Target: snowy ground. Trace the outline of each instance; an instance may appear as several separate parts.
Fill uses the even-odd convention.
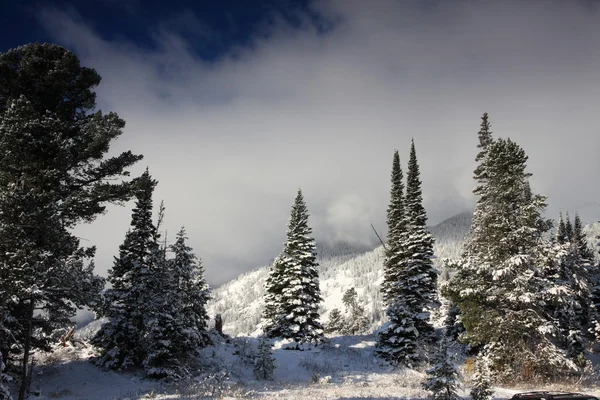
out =
[[[372,336],[331,337],[330,343],[319,348],[304,351],[284,350],[285,342],[277,342],[274,347],[274,353],[276,368],[273,381],[257,381],[252,372],[252,356],[258,342],[253,338],[220,339],[215,345],[203,350],[201,359],[196,367],[196,379],[175,384],[164,384],[142,379],[134,373],[127,374],[103,371],[89,362],[89,357],[93,355],[92,349],[86,346],[59,348],[53,353],[37,357],[31,388],[31,399],[99,400],[126,399],[191,399],[214,398],[301,399],[344,399],[348,400],[425,398],[428,394],[420,388],[424,373],[411,370],[394,371],[373,356],[374,340]],[[500,399],[508,398],[518,391],[498,388],[495,396]],[[591,394],[600,395],[596,389],[571,388]],[[461,392],[464,397],[468,396],[469,387],[464,387]]]

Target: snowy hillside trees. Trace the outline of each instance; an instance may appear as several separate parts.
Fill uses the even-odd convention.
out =
[[[323,332],[323,327],[320,322],[318,308],[322,299],[320,291],[314,240],[311,236],[312,230],[308,225],[308,211],[302,194],[299,189],[292,208],[290,220],[288,225],[287,238],[283,251],[271,269],[267,283],[265,301],[265,332],[270,337],[281,337],[291,339],[299,343],[319,343],[324,339]]]
[[[345,314],[342,314],[338,308],[332,309],[329,314],[329,319],[326,325],[325,331],[328,333],[341,333],[347,335],[365,334],[369,327],[369,322],[366,317],[364,308],[359,304],[356,290],[353,288],[349,288],[343,295],[342,301],[345,307]]]
[[[341,331],[345,334],[354,335],[364,333],[368,330],[369,324],[365,314],[365,310],[360,304],[357,297],[357,291],[353,288],[349,288],[344,294],[342,301],[346,308],[346,318]]]
[[[11,332],[10,348],[0,349],[7,363],[19,354],[25,366],[30,348],[48,348],[53,329],[65,327],[79,307],[95,305],[104,280],[94,275],[93,266],[88,261],[94,254],[96,248],[81,249],[79,239],[71,234],[71,229],[80,223],[92,221],[105,210],[107,204],[127,201],[132,196],[133,182],[118,182],[129,173],[125,170],[142,158],[128,151],[110,158],[106,157],[112,141],[121,135],[125,122],[115,114],[96,111],[94,87],[100,83],[100,76],[92,69],[81,67],[77,55],[62,47],[50,44],[29,44],[0,54],[0,182],[0,281],[9,282],[5,304],[0,305],[7,313],[6,326]],[[19,398],[25,396],[23,385]]]
[[[109,319],[98,332],[92,342],[101,349],[101,355],[96,361],[98,365],[108,368],[121,370],[133,367],[143,366],[148,376],[156,378],[179,378],[182,371],[182,361],[190,354],[209,343],[205,308],[208,297],[208,288],[204,279],[202,268],[185,242],[186,237],[183,229],[178,233],[176,242],[171,248],[175,255],[174,259],[167,259],[166,248],[161,248],[158,243],[159,236],[152,220],[152,196],[156,183],[146,171],[139,180],[136,205],[132,214],[131,230],[127,233],[113,267],[109,272],[109,281],[113,286],[105,292],[105,306],[102,314]]]

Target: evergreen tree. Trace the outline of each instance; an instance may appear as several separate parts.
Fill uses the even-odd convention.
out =
[[[171,250],[174,255],[171,266],[172,275],[177,277],[178,285],[177,291],[181,298],[182,308],[180,312],[183,319],[183,324],[186,332],[189,336],[188,340],[190,349],[202,348],[210,343],[207,330],[208,326],[207,322],[209,318],[205,307],[210,299],[210,289],[205,279],[202,263],[192,252],[192,248],[186,245],[187,236],[183,226],[177,234],[175,243],[171,246]]]
[[[0,352],[0,400],[12,400],[12,397],[9,390],[5,385],[5,381],[7,376],[4,373],[5,366],[2,354]]]
[[[253,371],[257,379],[264,380],[272,380],[275,367],[271,344],[267,341],[264,336],[259,339],[258,352],[257,356],[255,358]]]
[[[488,149],[493,142],[493,138],[490,124],[488,114],[484,113],[480,120],[482,120],[478,134],[479,143],[476,148],[481,149],[474,160],[479,163],[474,172],[474,178],[477,183],[474,193],[478,195],[486,182],[488,177],[485,167],[485,163],[484,161],[487,156]]]
[[[408,167],[405,204],[408,223],[408,234],[404,243],[407,254],[397,282],[399,294],[404,298],[407,307],[413,314],[415,319],[414,324],[420,335],[424,340],[432,337],[433,329],[430,320],[430,310],[440,305],[437,298],[437,272],[432,262],[433,254],[433,245],[434,239],[428,231],[426,224],[427,219],[425,210],[422,205],[422,196],[420,174],[415,149],[414,142],[412,140]]]
[[[330,311],[329,318],[325,331],[328,333],[337,333],[342,331],[344,327],[345,322],[342,314],[340,310],[335,308]]]
[[[460,309],[457,305],[450,302],[448,309],[448,312],[444,321],[444,332],[450,339],[454,341],[458,340],[459,336],[464,332],[464,327],[458,318],[460,314]]]
[[[572,242],[578,252],[579,256],[584,259],[591,263],[594,259],[593,254],[588,245],[585,233],[583,231],[583,226],[580,217],[576,212],[574,221]]]
[[[281,284],[281,292],[278,296],[280,303],[277,307],[277,315],[270,334],[281,337],[291,339],[299,343],[319,343],[324,339],[322,326],[319,320],[318,306],[322,299],[320,292],[314,239],[310,237],[312,230],[308,225],[308,211],[301,192],[299,189],[292,209],[290,221],[288,225],[287,238],[281,258],[281,275],[277,284]]]
[[[398,298],[395,302],[390,305],[386,310],[388,316],[389,322],[383,325],[378,332],[378,338],[376,352],[379,356],[391,364],[397,366],[405,366],[410,368],[415,366],[420,358],[417,351],[417,341],[419,334],[414,325],[414,315],[404,303],[402,298]]]
[[[78,308],[95,305],[104,281],[93,274],[93,266],[86,261],[94,256],[95,248],[83,249],[71,229],[81,222],[89,222],[105,211],[106,204],[126,202],[133,194],[134,182],[110,183],[128,175],[126,169],[142,158],[129,152],[107,159],[110,143],[122,133],[124,122],[114,113],[105,114],[95,110],[95,94],[92,89],[101,81],[94,69],[81,67],[75,54],[60,46],[49,44],[29,44],[0,54],[0,152],[3,156],[0,162],[0,282],[12,282],[7,287],[7,302],[3,305],[8,316],[6,328],[10,330],[12,340],[8,347],[0,349],[6,361],[21,352],[23,368],[26,372],[30,348],[48,349],[51,331],[66,326]],[[20,399],[25,396],[24,376]]]
[[[194,350],[196,335],[189,323],[188,316],[182,313],[184,306],[184,298],[179,284],[181,279],[180,271],[174,269],[172,261],[166,259],[166,248],[159,248],[158,243],[159,236],[157,233],[153,241],[157,244],[149,258],[149,272],[146,278],[145,287],[149,295],[146,296],[146,309],[143,316],[143,337],[139,344],[143,355],[141,363],[145,370],[147,377],[161,379],[178,379],[182,377],[183,369],[182,362],[189,352]]]
[[[444,336],[440,341],[436,352],[433,359],[433,366],[425,372],[428,374],[426,380],[423,384],[423,388],[432,393],[431,398],[437,400],[459,400],[460,398],[457,392],[459,384],[458,377],[458,370],[451,357],[448,351],[448,339]]]
[[[367,330],[369,324],[365,314],[364,308],[359,305],[357,297],[357,291],[353,288],[349,288],[344,294],[342,300],[346,307],[347,317],[343,325],[342,333],[352,335],[363,333]]]
[[[572,360],[576,360],[587,346],[588,339],[593,339],[589,331],[594,325],[594,321],[598,320],[595,308],[591,306],[593,295],[593,277],[590,270],[591,266],[588,260],[582,258],[575,243],[566,243],[553,250],[555,257],[554,263],[555,267],[546,271],[555,287],[555,291],[561,295],[553,298],[549,302],[551,309],[551,314],[558,322],[568,354]]]
[[[560,211],[559,216],[559,223],[558,223],[556,239],[558,244],[563,244],[569,241],[566,234],[566,226],[561,212]]]
[[[354,287],[353,287],[344,292],[342,299],[342,301],[348,310],[357,306],[357,293]]]
[[[119,255],[109,273],[108,279],[112,287],[105,292],[105,307],[102,314],[110,319],[101,328],[93,339],[93,343],[101,348],[101,354],[97,361],[98,365],[112,369],[124,369],[141,365],[145,357],[148,344],[144,342],[148,321],[153,314],[156,300],[152,298],[155,294],[157,281],[155,265],[159,247],[155,239],[157,235],[152,219],[152,194],[156,184],[146,169],[139,182],[139,189],[136,194],[137,201],[132,214],[131,229],[126,235],[124,242],[120,247]]]
[[[566,242],[572,243],[573,241],[573,235],[574,233],[573,226],[570,219],[568,211],[566,214],[565,229],[565,236]]]
[[[494,392],[492,388],[491,375],[489,364],[486,359],[482,357],[478,357],[475,363],[475,371],[474,384],[470,392],[472,400],[492,400]]]
[[[400,295],[397,289],[397,284],[405,255],[403,244],[406,237],[406,221],[404,201],[404,189],[403,176],[398,151],[394,151],[391,179],[391,183],[390,202],[387,211],[387,223],[388,229],[384,263],[384,278],[381,287],[384,302],[389,305]]]
[[[273,264],[269,270],[269,274],[266,280],[265,286],[264,305],[262,320],[262,327],[264,332],[268,337],[272,338],[280,336],[280,332],[277,331],[278,325],[278,320],[281,313],[281,297],[283,289],[283,277],[285,265],[283,262],[283,255],[280,255],[275,259]]]
[[[459,267],[451,282],[444,287],[443,294],[459,306],[466,331],[462,338],[473,346],[484,346],[489,353],[493,370],[498,373],[498,379],[512,379],[526,363],[536,372],[542,374],[548,371],[549,365],[558,368],[571,367],[572,363],[566,358],[563,349],[556,345],[561,342],[560,333],[548,305],[558,301],[559,295],[548,272],[554,263],[551,247],[544,235],[552,225],[541,217],[545,206],[545,198],[532,193],[528,183],[530,174],[526,172],[527,155],[517,144],[509,140],[497,139],[490,144],[484,157],[480,158],[481,170],[485,171],[485,179],[480,179],[476,192],[479,196],[464,254]]]

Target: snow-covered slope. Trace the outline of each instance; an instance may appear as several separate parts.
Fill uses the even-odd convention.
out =
[[[332,246],[318,246],[319,275],[322,294],[324,298],[321,310],[322,320],[327,321],[329,312],[335,307],[343,310],[342,297],[344,292],[352,287],[356,289],[360,303],[364,306],[369,320],[374,328],[380,325],[383,315],[379,288],[382,280],[383,250],[381,246],[371,250],[367,248],[359,248],[344,244],[337,244]],[[240,276],[234,280],[216,289],[213,293],[214,298],[209,305],[209,315],[220,313],[223,318],[225,332],[233,336],[256,334],[261,315],[265,280],[268,274],[268,265]],[[437,265],[444,258],[453,258],[458,256],[471,221],[471,213],[463,213],[450,218],[430,229],[436,240],[434,249]]]

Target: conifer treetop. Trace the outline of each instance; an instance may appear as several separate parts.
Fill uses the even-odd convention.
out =
[[[565,222],[563,218],[562,212],[559,212],[559,220],[558,224],[556,237],[557,241],[559,244],[563,244],[567,241],[566,234],[566,227]]]
[[[405,224],[404,189],[403,174],[401,167],[399,155],[398,151],[394,151],[393,164],[391,176],[391,183],[390,202],[387,211],[388,237],[388,242],[395,240],[395,235],[397,235],[398,231],[402,231]]]
[[[565,230],[565,234],[566,242],[573,243],[573,236],[574,232],[573,225],[572,223],[568,212],[566,212]]]
[[[478,133],[479,144],[476,147],[482,150],[477,154],[475,161],[481,161],[484,157],[487,150],[489,146],[493,141],[492,133],[491,128],[491,124],[489,121],[487,112],[485,112],[481,118],[482,122],[481,121],[480,129]]]
[[[406,197],[405,196],[407,214],[411,224],[421,227],[425,227],[426,225],[427,218],[425,210],[422,204],[422,193],[420,176],[415,147],[414,140],[411,140],[411,146],[407,174]]]

